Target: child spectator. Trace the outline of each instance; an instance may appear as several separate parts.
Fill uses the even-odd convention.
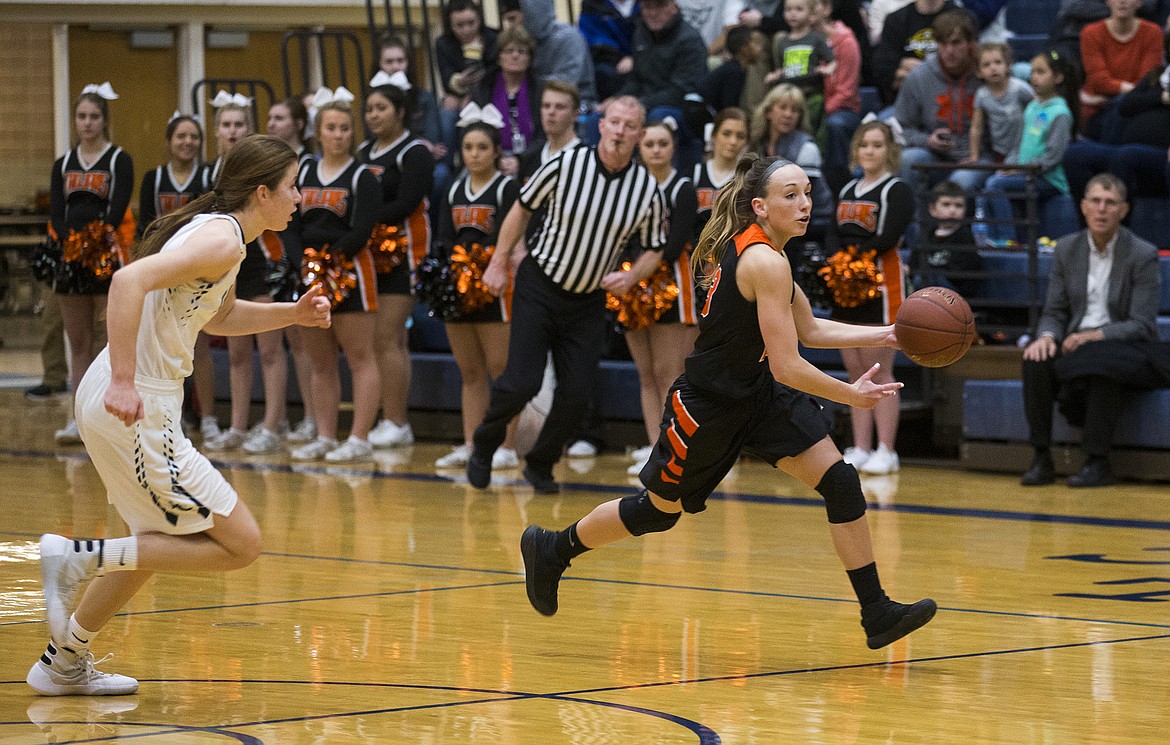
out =
[[[707,106],[716,112],[733,107],[738,107],[741,99],[748,67],[758,63],[761,56],[759,46],[754,42],[752,29],[745,26],[735,26],[726,33],[725,49],[730,58],[707,76],[700,91]]]
[[[1005,164],[1038,164],[1042,170],[1035,180],[1040,206],[1058,194],[1069,194],[1069,186],[1062,162],[1065,151],[1075,130],[1076,118],[1073,112],[1077,102],[1078,84],[1075,67],[1056,50],[1035,55],[1032,61],[1031,83],[1036,97],[1024,109],[1024,126],[1019,144],[1005,160]],[[993,175],[986,183],[991,215],[997,221],[991,232],[999,239],[1017,239],[1012,220],[1014,208],[1004,192],[1023,192],[1028,177],[1023,173],[1006,170]]]
[[[780,83],[789,83],[797,87],[804,94],[806,110],[811,132],[816,132],[820,127],[824,114],[824,80],[826,75],[832,72],[834,57],[826,38],[814,28],[813,0],[786,0],[784,7],[784,17],[790,28],[787,33],[777,33],[773,43],[773,56],[774,70],[765,77],[765,83],[770,86]]]
[[[1023,109],[1033,99],[1033,91],[1028,84],[1011,75],[1012,57],[1010,47],[1003,43],[985,43],[980,46],[978,56],[978,76],[984,83],[976,90],[970,130],[970,162],[985,160],[1001,163],[1020,140],[1023,123]]]
[[[816,29],[826,37],[835,59],[834,71],[825,77],[824,123],[817,137],[825,156],[825,178],[833,194],[837,193],[849,179],[850,140],[861,120],[860,79],[862,68],[862,55],[858,40],[853,31],[842,21],[832,19],[834,0],[815,0]]]
[[[951,288],[968,297],[975,295],[972,278],[953,276],[952,272],[965,272],[979,270],[981,263],[970,226],[965,221],[967,196],[963,188],[953,181],[942,181],[931,189],[928,210],[930,218],[925,235],[910,257],[917,287],[940,286]]]

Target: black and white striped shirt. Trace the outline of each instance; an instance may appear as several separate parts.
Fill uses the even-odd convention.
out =
[[[522,189],[518,201],[529,212],[546,206],[544,220],[530,253],[545,273],[565,290],[577,293],[589,293],[598,289],[604,275],[612,270],[622,249],[637,231],[643,249],[661,250],[666,242],[663,226],[663,199],[655,179],[644,166],[632,162],[619,172],[611,173],[606,170],[594,148],[580,147],[565,151],[540,167]]]

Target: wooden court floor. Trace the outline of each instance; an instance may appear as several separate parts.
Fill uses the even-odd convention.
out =
[[[941,610],[930,626],[883,651],[867,651],[849,586],[828,543],[823,509],[816,494],[760,464],[740,464],[700,515],[685,519],[671,533],[624,542],[577,560],[562,585],[560,614],[549,620],[526,603],[517,538],[529,522],[560,528],[601,501],[629,492],[625,458],[616,455],[557,466],[566,487],[559,496],[537,497],[510,472],[482,494],[430,465],[448,446],[423,443],[356,467],[294,467],[285,459],[228,454],[217,460],[265,529],[265,553],[251,568],[228,575],[158,576],[96,640],[95,653],[116,655],[102,667],[141,679],[139,694],[121,699],[37,698],[22,680],[47,640],[36,559],[38,535],[49,530],[80,536],[115,535],[121,529],[82,451],[53,449],[50,433],[65,421],[63,404],[28,404],[15,391],[1,391],[0,416],[0,742],[329,743],[625,744],[630,743],[1166,743],[1170,716],[1170,487],[1136,483],[1080,493],[1060,486],[1023,491],[1010,477],[907,464],[898,477],[867,480],[871,524],[885,585],[896,599],[936,598]]]

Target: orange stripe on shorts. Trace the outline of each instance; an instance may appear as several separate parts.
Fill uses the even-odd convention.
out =
[[[698,422],[691,416],[685,406],[682,402],[680,392],[676,390],[673,394],[671,401],[673,410],[676,416],[676,422],[680,424],[684,433],[689,437],[693,437],[699,426]]]

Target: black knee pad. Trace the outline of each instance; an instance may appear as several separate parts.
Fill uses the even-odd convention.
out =
[[[866,510],[866,502],[862,491],[858,474],[853,466],[843,461],[838,461],[826,471],[816,490],[824,498],[829,523],[838,524],[851,522],[863,516]]]
[[[681,513],[666,513],[661,511],[652,504],[647,491],[643,490],[639,495],[622,498],[619,502],[619,515],[622,522],[632,535],[638,536],[654,532],[664,532],[672,528],[680,520]]]

